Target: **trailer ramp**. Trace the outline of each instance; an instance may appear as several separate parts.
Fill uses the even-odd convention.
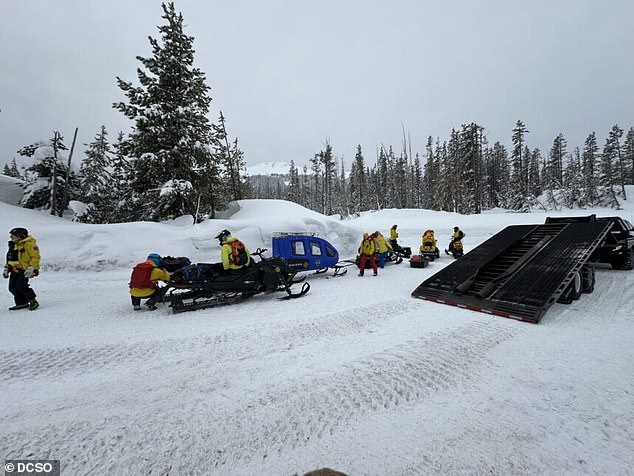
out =
[[[588,223],[555,223],[540,225],[519,225],[509,226],[480,245],[426,280],[411,293],[414,297],[532,323],[537,323],[552,304],[558,300],[579,274],[593,252],[603,242],[612,224],[603,222]]]

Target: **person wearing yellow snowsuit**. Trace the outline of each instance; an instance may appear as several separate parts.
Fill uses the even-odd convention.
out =
[[[378,246],[379,259],[378,268],[384,268],[385,261],[387,257],[388,252],[392,250],[392,245],[380,232],[376,231],[374,234],[376,242]]]
[[[437,252],[437,239],[435,238],[434,231],[428,228],[422,236],[421,244],[419,248],[421,253],[426,252]]]
[[[3,278],[9,278],[9,291],[13,294],[15,305],[9,308],[9,310],[16,310],[25,309],[34,310],[39,307],[34,290],[30,287],[29,279],[39,275],[40,261],[40,252],[39,247],[34,237],[30,235],[25,228],[13,228],[9,233],[10,239],[6,262],[3,269]]]
[[[145,304],[146,308],[152,311],[156,309],[156,304],[165,294],[167,287],[158,287],[158,281],[170,282],[171,278],[170,274],[167,270],[163,268],[162,259],[160,255],[156,253],[151,253],[144,262],[137,264],[132,273],[131,280],[129,285],[132,305],[134,310],[140,310],[141,299],[149,299]],[[137,269],[142,269],[142,271],[137,272]]]
[[[462,245],[461,240],[464,238],[465,234],[457,226],[453,228],[453,232],[452,237],[447,250],[446,251],[447,254],[453,252],[454,248],[454,243],[460,242],[460,245]]]
[[[394,250],[398,250],[399,248],[397,241],[398,237],[397,226],[395,223],[390,230],[390,244],[392,245],[392,249]]]
[[[376,262],[374,256],[378,250],[378,246],[374,238],[366,232],[363,236],[363,239],[360,246],[359,245],[360,261],[359,265],[360,269],[359,276],[363,276],[366,262],[368,258],[373,269],[373,275],[377,277],[378,271]]]
[[[224,271],[235,270],[240,270],[250,265],[251,260],[250,256],[251,256],[249,249],[245,246],[246,258],[246,263],[235,263],[233,257],[232,243],[239,240],[231,235],[230,231],[225,229],[220,232],[216,237],[219,241],[221,246],[221,257],[222,267]]]

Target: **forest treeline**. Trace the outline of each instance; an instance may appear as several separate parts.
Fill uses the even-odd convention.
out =
[[[498,207],[519,211],[541,208],[608,206],[618,208],[621,200],[627,199],[625,185],[634,183],[634,128],[612,127],[603,146],[592,131],[582,146],[569,147],[563,133],[556,136],[549,151],[530,148],[525,124],[519,119],[512,130],[510,148],[500,143],[487,144],[485,127],[471,122],[451,131],[447,139],[429,137],[424,152],[412,153],[410,140],[404,139],[397,152],[390,146],[382,147],[369,159],[359,144],[349,170],[327,141],[300,170],[291,162],[287,176],[246,176],[245,156],[236,138],[230,138],[225,115],[220,110],[216,123],[208,119],[212,99],[204,72],[194,66],[193,37],[185,34],[183,16],[175,10],[174,3],[164,3],[160,38],[149,37],[153,55],[136,59],[142,64],[137,70],[138,84],[115,78],[126,99],[111,105],[131,120],[131,133],[119,132],[113,141],[104,125],[84,147],[80,168],[72,167],[75,140],[69,145],[57,130],[49,140],[28,144],[16,152],[20,155],[4,167],[3,173],[24,180],[25,192],[20,205],[60,216],[72,210],[75,219],[89,223],[110,223],[149,220],[159,221],[190,214],[197,221],[214,216],[231,201],[250,198],[286,199],[327,215],[349,216],[367,210],[387,208],[422,208],[471,214]]]
[[[329,143],[311,159],[310,165],[298,170],[292,161],[288,175],[268,177],[251,177],[251,186],[256,198],[272,198],[289,200],[321,213],[348,216],[366,210],[388,208],[420,208],[471,214],[498,207],[518,211],[528,211],[535,208],[550,210],[565,208],[603,206],[619,208],[621,200],[627,200],[625,185],[634,184],[634,127],[625,132],[618,124],[611,127],[604,145],[599,146],[595,131],[589,134],[583,145],[570,150],[563,134],[556,135],[548,152],[529,148],[527,138],[528,130],[522,121],[517,121],[512,133],[512,145],[510,149],[499,142],[488,145],[484,127],[474,123],[452,130],[448,140],[428,138],[425,153],[412,155],[408,142],[404,139],[400,153],[396,154],[392,147],[381,147],[369,165],[359,144],[350,170],[334,157]]]

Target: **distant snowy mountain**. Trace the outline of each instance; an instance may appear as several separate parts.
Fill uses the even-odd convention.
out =
[[[247,166],[246,172],[248,176],[263,175],[288,175],[290,167],[290,162],[274,162],[270,161],[268,162],[264,162],[250,166]]]

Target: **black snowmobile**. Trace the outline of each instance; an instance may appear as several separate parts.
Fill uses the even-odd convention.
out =
[[[257,249],[251,256],[251,264],[239,270],[222,271],[222,265],[202,263],[187,265],[171,273],[172,279],[165,289],[164,302],[169,302],[174,313],[209,308],[221,305],[236,303],[260,293],[283,291],[287,293],[284,299],[301,297],[309,291],[310,285],[304,282],[299,292],[293,293],[290,287],[302,281],[305,277],[295,280],[296,271],[289,267],[282,258],[267,258],[263,255],[266,249]],[[259,258],[256,263],[254,256]]]

